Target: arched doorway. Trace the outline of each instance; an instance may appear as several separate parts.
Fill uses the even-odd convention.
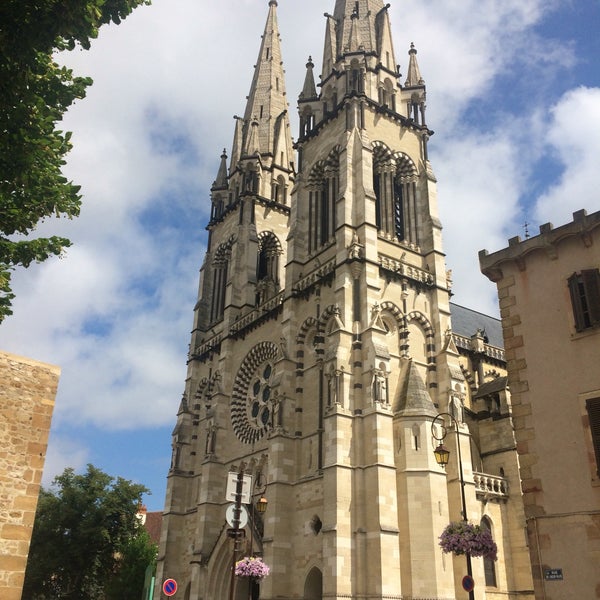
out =
[[[322,586],[322,573],[317,567],[313,567],[308,574],[305,581],[304,592],[304,600],[322,600],[323,589]]]

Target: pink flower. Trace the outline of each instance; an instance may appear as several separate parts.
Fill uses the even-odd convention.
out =
[[[444,530],[439,539],[440,546],[445,553],[452,553],[456,555],[461,555],[468,554],[474,557],[483,557],[493,561],[497,560],[497,546],[493,539],[489,530],[478,525],[474,525],[465,521],[451,522]]]
[[[235,564],[235,575],[242,577],[249,577],[261,579],[269,575],[270,570],[269,566],[264,563],[260,557],[245,557]]]

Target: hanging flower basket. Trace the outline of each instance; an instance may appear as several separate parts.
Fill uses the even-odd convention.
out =
[[[270,567],[264,563],[260,557],[245,557],[235,564],[235,575],[239,577],[248,577],[258,579],[262,579],[270,574]]]
[[[463,555],[468,554],[474,557],[483,557],[493,561],[497,560],[497,546],[492,537],[490,531],[477,525],[472,524],[466,521],[460,521],[456,522],[451,522],[444,530],[439,539],[440,546],[445,553],[452,553],[455,555]]]

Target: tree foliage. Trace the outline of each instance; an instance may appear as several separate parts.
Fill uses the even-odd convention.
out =
[[[143,494],[149,491],[143,486],[121,478],[116,479],[89,464],[86,473],[78,476],[70,467],[54,479],[53,489],[42,489],[37,507],[22,597],[32,600],[86,599],[91,600],[116,600],[141,597],[146,567],[156,559],[156,550],[137,515]],[[123,597],[123,589],[127,589],[127,595]]]
[[[149,4],[151,0],[1,0],[0,5],[0,322],[11,313],[11,302],[14,297],[10,284],[10,273],[17,266],[27,267],[33,262],[41,262],[53,255],[60,255],[71,243],[68,239],[58,236],[34,238],[30,235],[41,221],[51,216],[72,218],[78,216],[80,207],[80,187],[64,177],[62,170],[66,155],[71,148],[71,134],[57,129],[57,124],[74,101],[85,97],[86,89],[92,82],[90,78],[75,76],[71,70],[58,64],[53,58],[57,52],[72,50],[77,47],[88,49],[101,26],[110,22],[118,24],[139,5]]]

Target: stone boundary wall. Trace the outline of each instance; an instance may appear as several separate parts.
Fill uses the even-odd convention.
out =
[[[21,600],[22,587],[45,459],[51,422],[61,368],[0,351],[0,599],[5,600]]]

